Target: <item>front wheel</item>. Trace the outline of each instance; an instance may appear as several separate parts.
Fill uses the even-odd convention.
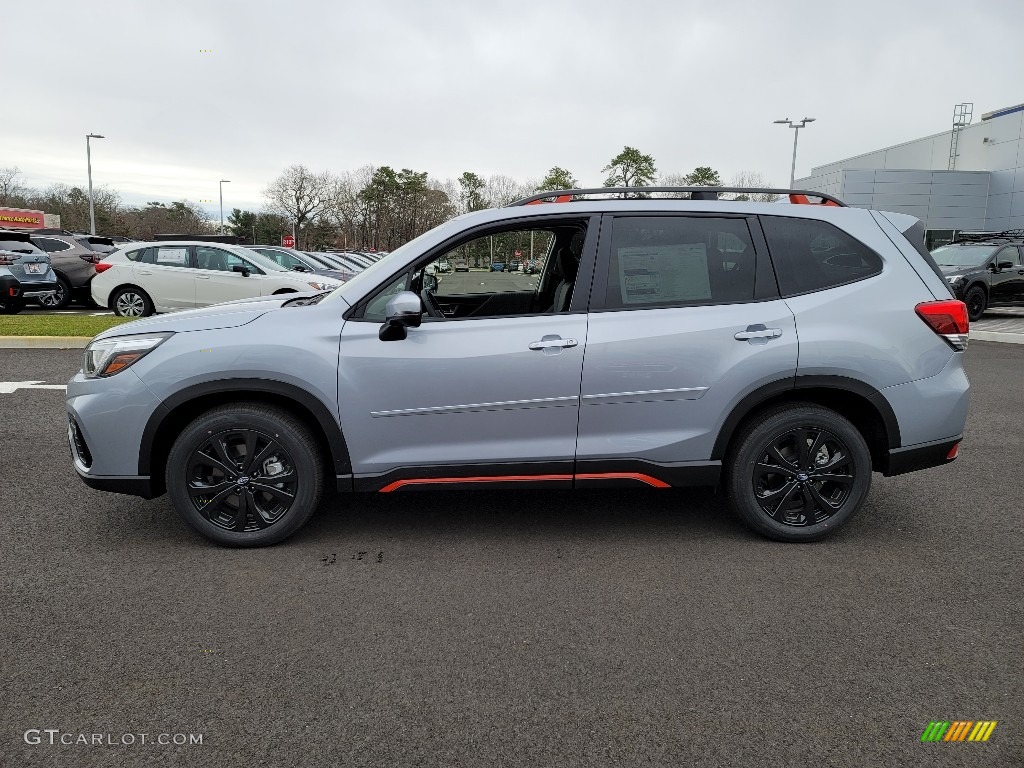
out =
[[[977,321],[981,319],[984,314],[987,304],[987,300],[985,292],[981,287],[977,285],[969,289],[964,298],[964,302],[967,306],[968,316],[970,321]]]
[[[742,431],[730,453],[726,473],[726,491],[731,507],[749,527],[766,537],[781,541],[804,542],[822,539],[846,524],[862,506],[870,489],[872,468],[870,453],[862,435],[846,418],[828,408],[808,403],[795,403],[775,407],[760,414]]]
[[[174,508],[189,525],[205,537],[221,545],[236,547],[258,547],[277,543],[289,537],[308,521],[320,501],[323,482],[323,464],[316,440],[304,424],[284,410],[257,404],[219,406],[199,416],[177,438],[167,459],[166,484]]]

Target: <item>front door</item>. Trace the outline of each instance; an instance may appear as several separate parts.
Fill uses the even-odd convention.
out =
[[[652,486],[715,483],[718,464],[710,459],[721,420],[745,393],[770,381],[795,376],[798,350],[794,316],[778,294],[757,225],[740,216],[654,215],[618,216],[602,225],[600,256],[591,305],[586,358],[583,372],[577,462],[577,487],[614,480]]]
[[[560,219],[547,222],[534,235],[535,246],[542,240],[549,255],[562,250],[559,269],[554,258],[547,259],[549,269],[540,280],[488,270],[489,254],[515,246],[525,236],[505,230],[473,239],[459,247],[475,265],[469,273],[439,274],[435,264],[443,258],[453,259],[450,248],[428,256],[406,274],[395,277],[345,324],[340,342],[339,403],[343,428],[348,436],[356,489],[390,491],[418,487],[544,484],[571,488],[579,406],[580,379],[587,336],[586,286],[574,286],[580,258],[590,258],[597,238],[586,238],[587,219]],[[430,314],[402,340],[382,341],[378,338],[388,298],[402,290],[424,291]]]
[[[260,276],[264,273],[259,268],[232,252],[211,246],[195,246],[197,270],[196,291],[196,306],[203,307],[214,304],[233,300],[257,297],[261,295]],[[234,266],[246,266],[251,272],[248,276],[234,270]]]
[[[990,277],[990,304],[996,304],[1010,302],[1024,298],[1024,268],[1022,264],[1019,247],[1015,245],[1003,247],[994,257],[993,262],[997,269]],[[1013,265],[1009,268],[999,269],[998,264],[1008,262]]]

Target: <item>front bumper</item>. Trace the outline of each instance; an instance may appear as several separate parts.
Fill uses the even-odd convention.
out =
[[[104,379],[88,379],[81,372],[69,381],[67,393],[68,437],[74,467],[78,475],[88,486],[101,490],[153,498],[161,494],[163,490],[148,476],[139,474],[139,451],[146,424],[160,403],[133,370],[129,369],[112,377]]]

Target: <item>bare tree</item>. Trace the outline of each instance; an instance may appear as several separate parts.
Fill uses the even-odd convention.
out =
[[[734,187],[757,188],[770,188],[774,186],[764,175],[759,172],[753,171],[740,171],[731,179],[730,186]],[[752,193],[750,194],[739,194],[734,199],[750,200],[756,202],[773,202],[779,198],[779,195],[764,193]]]
[[[20,205],[24,204],[24,198],[28,195],[29,191],[27,187],[22,184],[18,178],[20,174],[20,169],[16,166],[9,167],[0,167],[0,204],[5,205]]]
[[[331,201],[332,177],[328,172],[317,174],[312,172],[303,165],[293,165],[288,168],[263,191],[269,212],[277,213],[285,216],[295,223],[297,235],[301,238],[301,230],[304,225],[323,213]]]
[[[487,179],[484,190],[484,197],[488,200],[490,207],[504,207],[517,200],[522,199],[532,194],[537,184],[530,182],[520,182],[508,176],[500,175],[492,175]]]

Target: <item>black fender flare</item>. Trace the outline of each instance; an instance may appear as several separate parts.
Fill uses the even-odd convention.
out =
[[[336,475],[350,475],[352,470],[349,452],[339,421],[320,398],[297,385],[273,379],[251,378],[228,378],[204,382],[186,387],[167,398],[151,415],[143,432],[139,454],[138,473],[142,476],[150,476],[155,442],[161,427],[177,408],[199,398],[213,394],[236,393],[242,400],[246,394],[271,394],[293,401],[310,413],[320,426],[329,446],[333,466]]]
[[[737,428],[743,420],[761,404],[778,395],[789,392],[798,394],[801,389],[833,389],[851,393],[864,398],[876,409],[885,427],[889,449],[901,447],[899,422],[891,406],[882,393],[867,383],[851,377],[835,375],[798,375],[770,382],[750,392],[739,401],[724,421],[714,444],[711,460],[722,460]]]

